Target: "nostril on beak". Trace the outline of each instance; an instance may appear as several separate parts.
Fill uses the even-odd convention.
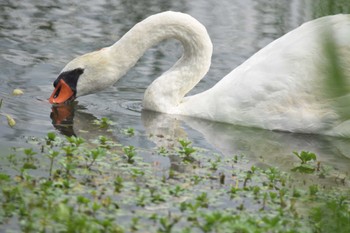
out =
[[[53,98],[57,98],[61,90],[61,87],[59,87],[55,93],[55,96],[54,94]]]

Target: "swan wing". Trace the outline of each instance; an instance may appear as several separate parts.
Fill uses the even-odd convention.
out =
[[[329,95],[329,80],[334,78],[328,69],[333,69],[329,65],[332,58],[327,57],[326,50],[327,35],[329,35],[339,58],[340,64],[347,87],[349,87],[350,73],[350,46],[348,42],[350,37],[350,15],[338,15],[322,18],[306,23],[269,44],[231,72],[212,88],[205,92],[187,98],[184,102],[184,106],[189,114],[213,120],[237,124],[253,126],[274,130],[285,130],[295,132],[319,133],[329,131],[348,119],[340,119],[337,109],[332,107],[338,105],[339,99]],[[350,132],[350,128],[346,130]]]

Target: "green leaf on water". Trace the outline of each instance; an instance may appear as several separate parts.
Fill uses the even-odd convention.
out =
[[[14,127],[16,125],[16,121],[9,115],[6,115],[7,121],[8,121],[8,125],[11,127]]]
[[[296,152],[293,152],[293,154],[297,156],[301,161],[301,164],[304,164],[312,160],[316,161],[316,154],[311,152],[305,151],[301,151],[300,153]]]
[[[27,148],[29,149],[24,149],[24,154],[28,156],[32,156],[36,154],[38,154],[34,151],[33,150],[32,148]]]
[[[14,89],[12,93],[12,95],[17,96],[22,95],[25,93],[20,89]]]
[[[0,173],[0,181],[9,181],[10,180],[10,176],[6,174]]]
[[[308,173],[306,174],[313,173],[315,170],[315,168],[310,165],[306,164],[301,164],[303,165],[295,167],[291,170],[295,172],[297,172],[295,171],[302,173]]]
[[[94,124],[99,126],[101,128],[108,128],[109,126],[114,124],[113,121],[109,120],[107,117],[103,117],[99,120],[94,120],[93,124],[94,122]]]
[[[37,165],[36,167],[33,163],[24,163],[22,168],[25,169],[37,169]]]
[[[56,137],[56,134],[53,132],[49,132],[47,135],[47,139],[50,141],[54,141]]]

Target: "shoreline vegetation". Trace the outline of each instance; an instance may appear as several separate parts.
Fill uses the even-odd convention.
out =
[[[104,136],[100,136],[91,142],[79,137],[61,137],[49,132],[45,138],[27,138],[27,148],[13,148],[13,154],[1,156],[0,175],[0,232],[7,232],[339,232],[350,232],[350,195],[348,174],[334,177],[332,169],[317,161],[317,155],[311,152],[291,152],[291,156],[295,156],[301,160],[295,166],[294,171],[284,172],[275,167],[264,167],[250,166],[244,155],[233,155],[229,159],[211,151],[196,147],[186,139],[177,139],[174,148],[161,147],[147,150],[129,145],[121,145]],[[157,154],[170,159],[170,167],[166,167],[157,162],[144,162],[141,154]],[[133,137],[135,131],[131,127],[126,132],[126,136]],[[327,179],[331,180],[332,185],[326,185],[318,182]]]

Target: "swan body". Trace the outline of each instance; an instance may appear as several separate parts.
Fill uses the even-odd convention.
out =
[[[210,66],[212,51],[212,44],[205,27],[189,15],[175,12],[165,12],[151,16],[137,24],[118,41],[111,46],[76,58],[66,65],[54,84],[56,88],[50,99],[50,103],[60,103],[76,97],[94,93],[110,86],[122,77],[137,61],[147,49],[170,37],[179,40],[183,46],[183,55],[172,68],[153,81],[146,90],[143,101],[143,109],[166,113],[191,116],[216,121],[268,129],[304,133],[311,133],[350,137],[350,111],[347,99],[350,93],[350,15],[327,16],[306,23],[269,44],[220,80],[216,85],[204,92],[191,96],[185,96],[206,74]],[[332,58],[327,58],[326,49],[328,45],[336,56],[337,64],[341,69],[342,86],[340,94],[328,94],[330,90],[338,92],[328,84],[332,77]],[[330,41],[330,46],[324,41]]]

